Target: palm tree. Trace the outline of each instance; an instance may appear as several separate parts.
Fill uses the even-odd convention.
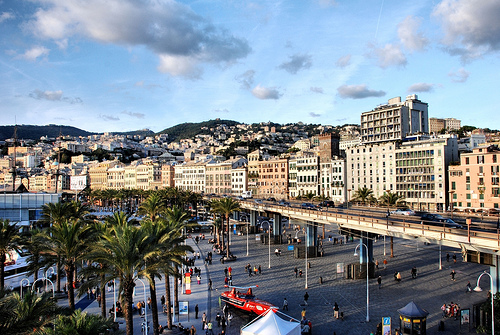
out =
[[[164,202],[160,195],[156,193],[152,193],[145,201],[143,201],[139,207],[138,213],[141,215],[146,215],[150,220],[154,222],[162,213],[165,209]]]
[[[45,326],[50,325],[55,315],[59,313],[61,309],[52,298],[51,294],[45,293],[38,295],[29,289],[22,297],[17,293],[10,293],[0,298],[0,333],[3,334],[21,335],[34,333],[38,330],[43,330]]]
[[[404,197],[395,193],[389,192],[391,191],[386,191],[379,199],[380,203],[388,208],[391,206],[396,206],[403,203],[404,201]]]
[[[20,251],[20,241],[19,228],[17,224],[10,224],[10,220],[4,220],[0,219],[0,290],[4,290],[5,280],[5,268],[6,256],[10,251],[15,250]]]
[[[178,311],[178,290],[177,279],[179,278],[178,263],[173,261],[174,265],[172,268],[172,262],[165,262],[164,265],[163,271],[165,275],[165,281],[167,316],[167,321],[168,329],[171,329],[172,320],[172,316],[170,308],[171,304],[170,281],[170,276],[173,274],[175,282],[174,289],[174,309]],[[183,238],[183,232],[184,228],[189,227],[187,223],[189,216],[184,210],[177,206],[173,206],[172,208],[168,208],[165,213],[165,216],[168,226],[175,232],[176,236]],[[189,246],[185,251],[193,251]]]
[[[99,263],[105,263],[109,265],[108,271],[113,279],[119,279],[120,285],[119,291],[120,291],[125,312],[126,330],[126,335],[133,335],[133,317],[132,313],[133,295],[133,290],[135,286],[135,280],[144,274],[145,261],[149,256],[148,254],[151,249],[151,239],[147,234],[146,230],[131,224],[126,220],[123,220],[118,223],[110,227],[102,237],[101,241],[93,245],[92,251],[88,254],[88,258]],[[119,215],[118,218],[122,219],[124,217]]]
[[[370,201],[370,200],[373,196],[373,190],[369,189],[365,187],[360,188],[359,187],[357,191],[354,192],[352,200],[360,202],[364,204],[365,204]]]
[[[49,230],[49,243],[47,246],[47,251],[54,256],[59,256],[66,274],[69,306],[71,310],[75,310],[74,283],[74,276],[78,262],[84,259],[84,257],[89,248],[88,242],[92,235],[92,231],[88,225],[84,225],[82,220],[75,219],[69,220],[68,219],[52,226]]]
[[[29,275],[33,274],[35,282],[38,278],[38,273],[39,271],[45,263],[43,253],[46,248],[48,240],[47,235],[42,231],[38,229],[34,229],[25,234],[23,234],[22,239],[22,247],[28,251],[29,255],[26,260],[27,264],[28,262]]]
[[[232,212],[239,211],[241,208],[239,202],[233,199],[228,197],[229,198],[223,198],[213,202],[214,207],[214,211],[224,215],[227,223],[227,232],[228,234],[227,239],[226,256],[229,257],[230,255],[229,245],[230,227],[230,217],[229,217]]]
[[[72,335],[76,334],[81,335],[91,335],[107,333],[107,330],[113,327],[113,320],[98,315],[85,313],[78,309],[68,316],[60,315],[55,319],[55,325],[54,329],[48,329],[44,334],[51,335]]]

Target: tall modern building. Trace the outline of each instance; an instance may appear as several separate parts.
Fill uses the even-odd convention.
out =
[[[428,116],[428,104],[419,100],[416,94],[407,96],[405,101],[402,101],[400,97],[389,99],[387,104],[379,105],[371,111],[362,113],[361,116],[361,143],[374,143],[401,140],[410,134],[429,133]]]

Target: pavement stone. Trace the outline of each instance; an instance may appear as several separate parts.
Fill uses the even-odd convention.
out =
[[[212,321],[219,310],[219,294],[224,291],[224,267],[229,266],[233,267],[233,284],[239,286],[260,285],[253,291],[257,297],[281,307],[284,297],[288,299],[289,309],[285,314],[300,320],[304,293],[308,291],[309,297],[306,317],[312,321],[312,334],[371,334],[383,317],[391,317],[393,330],[399,327],[399,315],[397,311],[412,300],[418,305],[429,312],[427,320],[427,334],[451,335],[476,333],[472,327],[460,327],[459,321],[449,318],[443,319],[440,306],[444,303],[457,302],[462,309],[471,308],[475,304],[483,302],[489,289],[489,280],[481,281],[482,293],[466,293],[465,288],[468,280],[474,287],[478,277],[488,266],[463,262],[460,250],[442,248],[442,270],[438,270],[439,254],[438,245],[425,245],[412,240],[394,239],[394,258],[390,257],[390,241],[386,239],[386,256],[384,256],[383,238],[373,243],[373,254],[380,264],[376,274],[382,276],[382,288],[378,288],[376,278],[370,280],[370,321],[366,323],[366,280],[345,279],[335,271],[337,263],[349,264],[359,262],[359,257],[354,257],[354,250],[359,240],[340,245],[324,239],[324,257],[308,258],[311,267],[307,269],[307,289],[305,289],[306,279],[306,259],[296,259],[285,243],[280,246],[271,245],[270,269],[269,264],[269,248],[251,234],[248,239],[249,253],[247,257],[247,235],[231,235],[231,252],[239,258],[233,262],[220,263],[218,255],[214,254],[212,265],[203,265],[203,259],[212,246],[208,241],[209,236],[197,244],[191,239],[187,240],[194,250],[200,252],[201,256],[194,265],[202,268],[201,285],[196,284],[196,279],[192,284],[192,295],[180,294],[179,301],[189,301],[189,316],[181,316],[180,322],[185,326],[195,325],[198,334],[203,334],[201,317],[205,311]],[[226,330],[226,334],[233,335],[240,334],[240,329],[254,317],[234,309],[230,310],[234,316],[230,326]],[[247,263],[262,267],[262,275],[249,277],[244,268]],[[336,301],[340,307],[340,311],[344,313],[344,321],[333,318],[333,305]],[[134,334],[141,334],[141,317],[134,314]],[[100,310],[95,300],[83,311],[99,314]],[[157,281],[158,304],[165,290],[163,281]],[[137,283],[136,296],[143,301],[143,284]],[[446,253],[457,255],[458,263],[446,262]],[[401,272],[403,278],[400,283],[395,282],[393,276],[395,271]],[[414,266],[418,267],[417,279],[411,279],[410,269]],[[295,278],[294,267],[304,270],[302,278]],[[338,237],[333,225],[325,234]],[[199,307],[199,319],[194,319],[194,307],[197,303]],[[442,319],[445,323],[445,331],[438,331],[438,324]],[[166,325],[166,314],[160,313],[160,324]],[[456,281],[452,281],[450,275],[451,268],[456,270]],[[213,280],[213,291],[208,291],[208,277]],[[281,257],[273,254],[277,246],[283,251]],[[124,318],[116,318],[120,323],[120,329],[125,329]],[[106,301],[110,307],[114,298],[109,293]],[[214,321],[214,334],[219,334],[221,330]],[[382,264],[384,257],[389,262],[385,270]],[[151,327],[151,315],[148,310],[148,320]],[[320,276],[324,279],[321,285],[319,281]]]

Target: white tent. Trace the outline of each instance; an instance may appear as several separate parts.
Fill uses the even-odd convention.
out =
[[[287,321],[276,315],[276,310],[270,309],[264,314],[242,328],[240,334],[243,335],[300,335],[301,333],[300,323],[296,320],[283,314],[291,320]]]

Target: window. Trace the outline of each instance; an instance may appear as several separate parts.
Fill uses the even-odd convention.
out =
[[[466,157],[465,160],[465,164],[468,165],[469,163],[469,157]]]
[[[451,184],[451,188],[452,190],[456,190],[456,182],[452,182]]]
[[[471,198],[471,197],[470,193],[467,193],[466,195],[466,199],[470,200]]]

